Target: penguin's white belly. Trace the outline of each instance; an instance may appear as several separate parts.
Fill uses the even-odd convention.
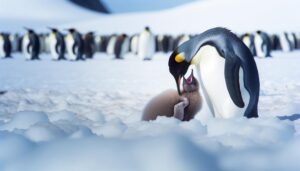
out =
[[[116,37],[112,37],[108,43],[107,48],[106,52],[107,50],[107,54],[112,55],[114,54],[114,50],[117,38]]]
[[[4,40],[1,36],[0,39],[0,58],[4,58],[5,54],[4,49]]]
[[[254,43],[255,41],[255,45],[257,56],[259,57],[263,57],[261,58],[266,57],[266,55],[264,51],[264,49],[262,49],[263,38],[262,40],[261,36],[257,35],[255,37]]]
[[[246,109],[248,105],[250,97],[249,94],[244,87],[243,76],[243,72],[240,67],[240,87],[242,95],[243,100],[245,104],[245,108],[240,108],[234,104],[230,96],[226,85],[224,73],[225,63],[225,59],[219,55],[217,51],[214,47],[210,46],[203,46],[200,51],[204,54],[198,67],[200,67],[200,80],[202,85],[206,92],[208,97],[204,97],[210,100],[213,110],[215,117],[226,118],[236,117],[239,116],[243,116]]]
[[[55,49],[57,41],[55,37],[56,36],[50,35],[49,39],[50,47],[50,51],[52,58],[52,59],[57,60],[58,58],[58,53],[56,51],[56,47]]]
[[[288,41],[285,35],[283,34],[280,35],[280,40],[281,46],[283,51],[286,52],[290,51],[290,49],[291,49]]]
[[[31,59],[31,54],[30,54],[32,50],[32,47],[29,47],[29,52],[27,48],[27,47],[30,42],[28,35],[25,35],[23,39],[22,45],[22,49],[23,53],[26,58],[27,59]]]
[[[76,55],[77,54],[73,53],[73,46],[75,42],[72,36],[71,38],[71,35],[68,35],[66,39],[67,49],[68,55],[68,59],[71,60],[76,60]]]
[[[138,36],[136,36],[132,38],[131,45],[131,49],[132,53],[136,53],[134,54],[138,53],[138,40],[139,40]]]
[[[149,33],[142,33],[140,36],[139,40],[138,51],[138,56],[142,59],[146,58],[151,59],[152,59],[153,56],[155,52],[155,41],[153,35]]]
[[[128,52],[129,48],[129,43],[130,43],[128,38],[125,38],[124,42],[122,43],[120,56],[123,57],[124,57],[124,55]]]
[[[250,48],[250,44],[251,44],[249,36],[247,36],[243,38],[243,41],[245,45],[249,48]]]

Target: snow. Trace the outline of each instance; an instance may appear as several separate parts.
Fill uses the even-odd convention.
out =
[[[0,64],[0,89],[7,90],[6,94],[0,96],[0,149],[6,149],[7,156],[0,157],[1,169],[5,171],[16,170],[87,170],[134,170],[166,170],[166,168],[174,170],[263,170],[297,170],[300,166],[292,157],[298,158],[299,128],[300,96],[299,92],[300,86],[298,79],[299,72],[298,67],[300,51],[294,51],[293,53],[275,52],[272,59],[256,59],[261,81],[261,90],[259,106],[259,112],[260,118],[254,119],[239,118],[225,119],[213,119],[205,106],[198,114],[195,119],[189,122],[181,122],[173,118],[160,117],[155,121],[146,122],[140,121],[143,108],[149,99],[165,89],[176,88],[173,78],[169,74],[167,63],[169,54],[155,54],[153,61],[146,62],[130,54],[126,55],[124,60],[114,60],[109,56],[97,53],[94,60],[76,62],[62,61],[52,61],[49,55],[44,54],[41,61],[25,61],[21,54],[15,54],[13,59],[2,60]]]

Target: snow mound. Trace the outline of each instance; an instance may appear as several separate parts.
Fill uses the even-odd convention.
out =
[[[94,137],[84,139],[70,140],[66,140],[39,146],[24,160],[20,160],[6,167],[9,170],[38,171],[42,170],[46,171],[59,170],[69,171],[80,170],[84,170],[95,171],[100,169],[103,170],[118,171],[122,170],[129,171],[149,171],[156,170],[161,171],[170,169],[175,171],[198,170],[219,170],[215,158],[202,149],[197,147],[193,143],[178,135],[172,135],[174,136],[159,137],[152,139],[146,139],[134,141],[135,142],[124,140],[110,140]]]

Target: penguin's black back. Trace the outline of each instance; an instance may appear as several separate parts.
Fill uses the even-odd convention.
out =
[[[40,41],[38,35],[33,32],[29,34],[29,45],[27,46],[31,46],[32,51],[31,52],[31,58],[32,60],[39,59],[40,47]]]

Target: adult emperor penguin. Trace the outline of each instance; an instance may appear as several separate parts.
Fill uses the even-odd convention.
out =
[[[49,35],[48,39],[50,48],[50,52],[53,60],[65,60],[65,53],[66,49],[64,37],[63,35],[58,29],[54,28],[48,28],[51,29],[51,33]]]
[[[84,39],[84,53],[86,57],[86,58],[91,59],[92,59],[97,49],[95,48],[97,48],[96,45],[94,32],[89,32],[85,34]]]
[[[145,60],[150,60],[152,59],[155,52],[155,37],[152,32],[151,32],[149,27],[145,27],[144,31],[140,34],[139,38],[138,47],[138,57]]]
[[[10,58],[11,56],[12,49],[12,45],[10,40],[9,38],[9,34],[5,33],[0,33],[0,58]]]
[[[66,42],[68,55],[67,59],[73,61],[80,60],[84,60],[83,53],[84,55],[84,42],[82,36],[76,29],[72,28],[67,30],[69,32],[66,37]]]
[[[180,94],[180,83],[181,79],[186,73],[190,65],[195,64],[198,72],[199,81],[203,91],[203,94],[210,110],[215,117],[228,118],[240,116],[244,116],[248,118],[258,117],[257,109],[260,87],[258,72],[255,61],[250,51],[246,46],[235,34],[224,28],[213,28],[198,35],[176,48],[169,58],[169,70],[175,79],[177,86],[178,93]]]
[[[24,54],[27,60],[39,60],[40,48],[40,43],[38,35],[34,32],[34,30],[28,28],[24,28],[28,31],[27,32],[23,37],[22,42],[22,51]]]
[[[244,43],[250,50],[253,56],[256,56],[256,52],[254,40],[254,35],[252,34],[246,33],[242,35],[241,38]]]
[[[255,34],[254,41],[256,52],[256,56],[261,58],[270,57],[271,57],[271,44],[268,34],[262,31],[258,30]]]
[[[131,52],[136,55],[138,54],[138,46],[139,36],[140,35],[137,34],[133,35],[130,39],[130,52]]]
[[[114,53],[115,46],[117,38],[117,35],[114,34],[110,36],[106,49],[106,53],[109,55],[113,55]]]
[[[127,52],[128,54],[129,48],[129,44],[130,44],[128,36],[125,34],[123,34],[117,37],[114,49],[115,59],[124,59],[124,56]]]

